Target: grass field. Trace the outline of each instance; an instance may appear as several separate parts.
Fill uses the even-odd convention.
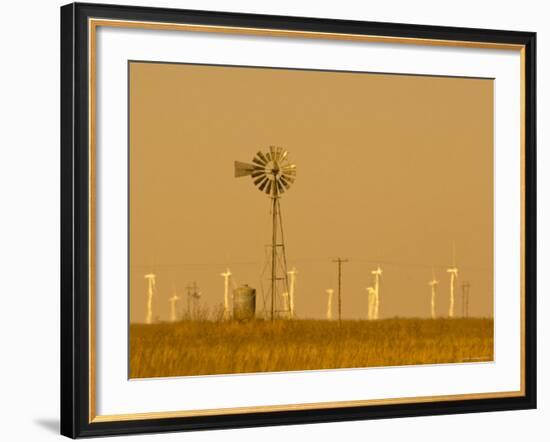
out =
[[[340,327],[337,321],[306,320],[284,321],[252,321],[247,323],[202,321],[184,321],[172,324],[164,323],[150,325],[134,324],[130,325],[130,378],[137,378],[301,370],[366,367],[489,361],[493,359],[493,319],[388,319],[376,321],[342,321]]]

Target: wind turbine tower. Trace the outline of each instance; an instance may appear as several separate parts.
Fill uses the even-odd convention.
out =
[[[290,309],[289,307],[290,315],[290,319],[294,319],[294,302],[296,275],[298,273],[295,268],[294,266],[291,270],[286,273],[288,274],[290,278],[289,297]]]
[[[224,313],[223,315],[226,320],[230,318],[229,301],[229,280],[232,274],[229,269],[228,267],[226,271],[220,274],[224,279]]]
[[[436,293],[437,285],[440,283],[436,280],[434,271],[432,269],[432,278],[430,282],[428,284],[431,288],[431,318],[434,319],[436,318],[435,301],[436,303]]]
[[[327,320],[332,320],[332,302],[334,291],[333,289],[327,289],[326,291],[328,295],[327,314],[326,313]]]
[[[156,289],[156,275],[152,273],[144,275],[144,277],[148,282],[148,289],[147,306],[146,323],[151,325],[153,316],[152,307],[152,301],[154,292]]]
[[[366,289],[368,293],[367,296],[367,300],[368,310],[367,314],[368,316],[368,320],[373,320],[375,316],[376,295],[376,291],[375,288],[371,287],[367,287]]]
[[[176,305],[177,301],[181,298],[178,296],[174,290],[174,293],[172,297],[170,299],[169,297],[171,316],[171,322],[175,322],[176,320]]]
[[[456,281],[458,277],[458,269],[456,266],[455,247],[453,243],[453,264],[451,268],[447,269],[447,271],[450,275],[450,294],[449,313],[449,317],[452,318],[454,317],[454,306],[455,300],[454,293]]]
[[[380,292],[380,279],[382,274],[382,270],[379,265],[378,265],[377,269],[371,272],[374,275],[375,279],[375,288],[374,286],[375,293],[374,314],[374,319],[379,319],[379,314]]]

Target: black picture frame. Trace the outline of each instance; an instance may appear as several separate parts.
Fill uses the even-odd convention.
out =
[[[61,269],[61,434],[72,438],[109,435],[230,428],[434,415],[536,408],[536,107],[536,33],[523,32],[309,18],[157,8],[72,3],[61,8]],[[525,115],[525,155],[524,248],[525,331],[524,336],[525,396],[330,408],[311,410],[278,411],[209,416],[90,422],[89,365],[89,252],[88,231],[90,223],[88,170],[89,166],[88,141],[89,137],[88,62],[88,21],[90,17],[97,18],[252,28],[366,35],[524,45]]]

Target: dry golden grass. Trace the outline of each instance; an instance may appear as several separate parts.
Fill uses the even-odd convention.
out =
[[[376,321],[345,321],[339,326],[337,321],[332,322],[317,320],[229,322],[195,321],[183,321],[178,323],[146,325],[134,324],[130,326],[130,376],[134,378],[303,370],[446,363],[493,360],[493,319],[388,319]]]

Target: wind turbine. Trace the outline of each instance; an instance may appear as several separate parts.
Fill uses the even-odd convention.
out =
[[[432,279],[428,284],[431,288],[431,318],[434,319],[436,318],[435,304],[436,296],[436,289],[439,282],[436,280],[434,272],[432,268]]]
[[[327,320],[332,320],[332,302],[334,290],[332,289],[327,289],[326,291],[328,295],[327,315]]]
[[[153,316],[152,309],[152,302],[154,290],[156,289],[156,275],[152,273],[148,273],[144,277],[148,282],[148,287],[147,308],[146,323],[151,325]]]
[[[171,310],[171,322],[175,322],[176,320],[176,305],[177,301],[181,298],[178,296],[177,295],[175,291],[172,297],[170,298],[169,299]]]
[[[379,295],[380,283],[380,279],[382,272],[382,270],[379,265],[378,265],[377,269],[371,272],[374,275],[375,279],[375,288],[374,286],[375,293],[374,314],[374,319],[379,319],[379,304],[380,300]]]
[[[454,292],[456,280],[458,277],[458,269],[456,266],[456,257],[455,246],[453,243],[453,264],[451,268],[447,269],[447,271],[450,275],[450,296],[449,313],[449,317],[452,318],[454,317]]]
[[[376,290],[372,287],[367,287],[366,289],[368,293],[368,299],[367,297],[368,307],[368,320],[373,320],[375,315],[376,295]]]
[[[289,298],[290,306],[290,318],[293,319],[294,317],[294,302],[295,288],[296,274],[298,273],[295,268],[294,266],[291,270],[286,273],[290,276]]]
[[[227,319],[226,320],[230,318],[229,301],[229,280],[232,274],[228,267],[227,269],[226,267],[226,271],[221,273],[220,276],[224,277],[224,319]]]

